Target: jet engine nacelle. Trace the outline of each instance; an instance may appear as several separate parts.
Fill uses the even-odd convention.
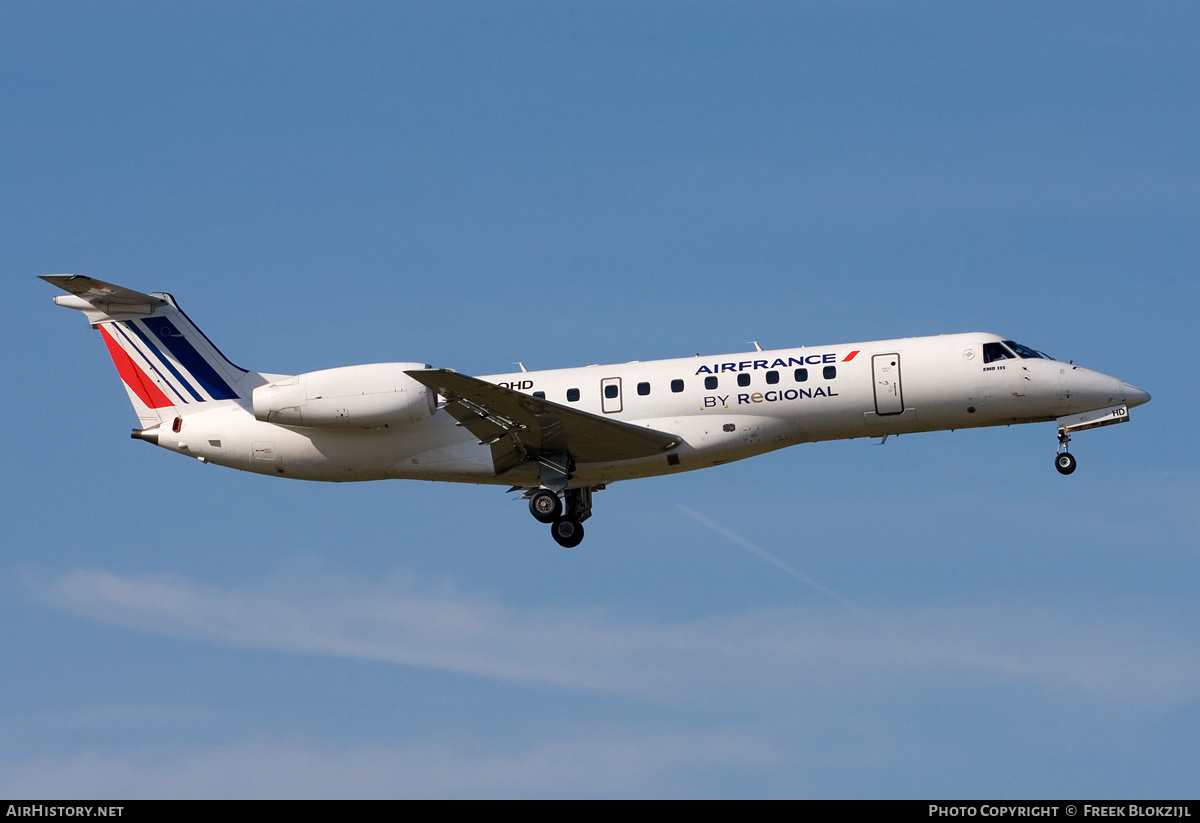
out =
[[[253,390],[253,413],[259,421],[298,427],[343,428],[370,428],[388,425],[415,423],[430,416],[435,408],[436,395],[426,387],[404,374],[406,370],[429,369],[428,365],[420,363],[382,363],[321,370],[282,379]]]

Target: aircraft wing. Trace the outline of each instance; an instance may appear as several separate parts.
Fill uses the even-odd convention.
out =
[[[604,462],[654,456],[680,444],[681,439],[676,435],[607,418],[534,397],[445,369],[407,371],[409,376],[446,398],[446,410],[485,445],[491,445],[497,475],[543,452],[567,452],[578,462]]]

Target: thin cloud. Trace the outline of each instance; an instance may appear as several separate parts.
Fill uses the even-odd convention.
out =
[[[415,589],[400,584],[356,587],[335,584],[313,591],[281,585],[242,591],[203,586],[174,575],[121,576],[105,572],[78,570],[46,583],[26,581],[47,604],[66,611],[140,631],[235,646],[358,658],[450,671],[503,680],[538,682],[561,686],[620,691],[654,690],[652,667],[642,667],[634,689],[619,675],[620,663],[644,648],[648,640],[634,627],[598,625],[581,614],[520,613],[485,600]]]
[[[849,694],[875,678],[940,683],[952,677],[1027,684],[1095,699],[1158,705],[1195,697],[1200,680],[1200,656],[1190,639],[1197,629],[1194,610],[1157,605],[1050,606],[1033,603],[940,603],[922,609],[873,614],[799,606],[675,622],[613,620],[598,611],[572,607],[521,608],[476,596],[424,589],[409,582],[332,581],[329,574],[314,575],[320,582],[276,581],[253,588],[224,590],[171,575],[119,575],[104,571],[79,570],[45,580],[27,576],[26,585],[48,606],[94,620],[152,634],[228,646],[371,660],[513,682],[697,702],[724,701],[731,693],[750,694],[763,711],[803,690],[816,696]]]

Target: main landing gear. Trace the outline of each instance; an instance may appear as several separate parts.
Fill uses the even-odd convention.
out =
[[[550,524],[552,537],[563,548],[574,548],[582,542],[584,536],[583,521],[591,516],[592,488],[567,489],[563,493],[563,499],[549,489],[540,488],[527,493],[531,514],[540,522]]]
[[[582,541],[584,534],[583,526],[575,517],[563,517],[554,521],[551,527],[551,532],[554,539],[559,545],[565,548],[574,548]]]
[[[1070,439],[1070,435],[1067,431],[1060,429],[1058,433],[1059,446],[1055,461],[1056,470],[1063,475],[1069,475],[1074,472],[1077,466],[1077,461],[1067,450]]]
[[[560,517],[562,510],[562,505],[558,495],[547,489],[538,489],[531,494],[529,498],[530,511],[534,518],[543,523],[551,523]]]

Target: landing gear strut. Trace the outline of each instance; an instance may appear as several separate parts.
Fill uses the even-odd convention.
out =
[[[592,488],[567,489],[564,493],[565,503],[563,515],[554,521],[551,527],[552,535],[556,542],[565,548],[574,548],[582,541],[584,534],[582,522],[591,516],[592,500]]]
[[[1059,443],[1058,452],[1055,459],[1055,466],[1058,472],[1063,475],[1068,475],[1074,472],[1077,466],[1077,461],[1067,450],[1070,439],[1070,435],[1067,431],[1060,429],[1058,433],[1058,439]]]

